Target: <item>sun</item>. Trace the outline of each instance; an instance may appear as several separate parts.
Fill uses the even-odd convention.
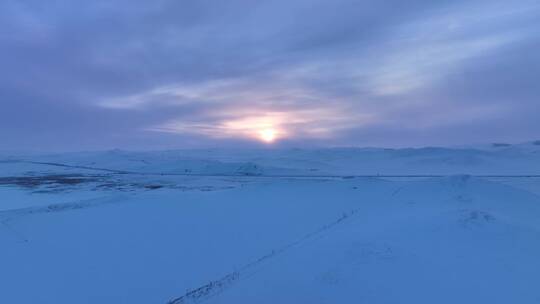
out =
[[[264,141],[262,142],[270,143],[274,142],[276,139],[276,130],[274,129],[268,128],[270,129],[265,129],[260,131],[259,134],[260,140]]]

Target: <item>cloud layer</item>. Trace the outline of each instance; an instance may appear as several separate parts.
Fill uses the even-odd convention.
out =
[[[0,54],[1,75],[0,149],[70,150],[120,148],[156,149],[189,147],[255,145],[261,134],[273,130],[280,144],[289,146],[378,145],[387,146],[453,144],[494,141],[523,141],[538,137],[540,109],[540,5],[535,1],[370,1],[337,0],[255,1],[240,0],[222,1],[195,0],[191,1],[103,1],[58,0],[46,3],[35,0],[7,0],[0,3]]]

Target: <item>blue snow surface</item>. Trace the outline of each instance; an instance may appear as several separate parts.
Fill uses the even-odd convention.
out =
[[[40,155],[0,155],[0,303],[19,304],[51,303],[64,304],[296,303],[413,303],[532,303],[540,303],[540,146],[528,143],[511,146],[480,146],[459,148],[274,150],[199,150],[148,152],[113,151]]]

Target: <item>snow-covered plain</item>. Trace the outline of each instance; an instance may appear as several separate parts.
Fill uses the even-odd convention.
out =
[[[151,152],[112,151],[42,155],[0,154],[0,303],[20,304],[125,303],[416,303],[540,303],[540,142],[511,146],[497,145],[462,148],[273,150],[190,150]]]

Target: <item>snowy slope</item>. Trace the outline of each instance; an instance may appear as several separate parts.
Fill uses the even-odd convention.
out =
[[[505,174],[513,162],[517,173],[520,164],[529,163],[530,174],[537,167],[535,150],[505,146],[505,151],[491,148],[455,151],[451,149],[388,150],[374,149],[290,150],[229,152],[210,151],[211,157],[199,151],[137,152],[107,152],[21,157],[22,162],[0,162],[0,247],[0,303],[112,303],[393,303],[538,303],[540,274],[540,178],[513,177],[485,178],[464,175],[451,175],[434,178],[386,179],[348,176],[376,166],[394,173],[426,173],[420,163],[442,158],[454,160],[443,164],[433,162],[433,171],[452,173],[466,167],[466,155],[475,154],[481,164],[489,160],[500,160],[503,165],[477,165],[475,172]],[[187,167],[214,176],[163,175],[159,172],[180,172]],[[308,177],[323,172],[341,177]],[[280,170],[295,176],[271,177]],[[27,161],[68,165],[72,167],[31,163]],[[249,173],[237,171],[243,165]],[[93,166],[111,171],[91,170]]]
[[[394,149],[360,148],[344,148],[309,150],[294,149],[282,150],[179,150],[152,152],[132,152],[117,150],[101,152],[94,152],[20,156],[15,159],[23,161],[16,165],[22,167],[29,162],[54,163],[80,167],[143,173],[227,175],[338,175],[396,175],[419,174],[431,175],[450,174],[503,175],[517,175],[540,174],[540,145],[534,142],[508,146],[480,146],[461,148],[428,148]],[[66,167],[55,167],[34,164],[41,170],[70,170]],[[16,158],[0,158],[5,161]],[[3,162],[2,167],[8,165]]]

